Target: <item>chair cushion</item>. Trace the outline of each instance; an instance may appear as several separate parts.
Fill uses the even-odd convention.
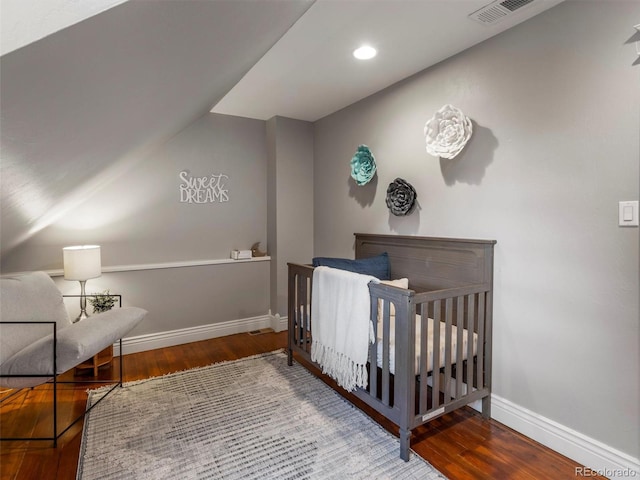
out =
[[[57,332],[57,373],[62,373],[90,358],[128,333],[143,319],[148,311],[135,307],[124,307],[115,309],[102,313],[93,315],[86,319],[68,326]],[[43,383],[52,377],[53,334],[44,337],[27,346],[2,363],[0,367],[0,373],[14,375],[27,374],[40,374],[44,377],[0,378],[0,385],[7,388],[24,388],[38,385]]]
[[[56,322],[59,330],[71,324],[61,293],[51,278],[45,272],[31,272],[29,273],[0,279],[0,320],[5,321],[32,322],[43,321],[49,321]],[[23,325],[0,325],[0,364],[17,352],[41,338],[53,332],[53,325],[34,325],[27,328]]]

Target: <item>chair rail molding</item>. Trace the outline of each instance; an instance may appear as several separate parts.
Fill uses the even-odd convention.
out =
[[[253,257],[249,259],[241,259],[237,260],[229,258],[223,259],[185,260],[187,261],[166,262],[142,264],[135,264],[108,266],[102,266],[102,273],[124,272],[135,271],[165,269],[215,265],[248,263],[270,261],[271,256],[265,256],[261,257]],[[45,273],[52,277],[56,277],[65,275],[63,269],[56,269],[54,270],[46,270]],[[1,275],[3,277],[9,277],[23,274],[29,272],[12,272]]]

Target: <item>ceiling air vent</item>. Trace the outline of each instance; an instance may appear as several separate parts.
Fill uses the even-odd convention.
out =
[[[536,0],[497,0],[469,15],[470,18],[479,22],[485,25],[492,25],[502,20],[506,17],[511,15],[519,9],[535,1]]]

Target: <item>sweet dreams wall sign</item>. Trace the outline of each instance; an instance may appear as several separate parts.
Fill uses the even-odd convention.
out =
[[[229,201],[229,192],[226,183],[229,178],[227,174],[212,174],[198,177],[192,176],[188,170],[184,170],[179,173],[180,184],[179,187],[179,197],[181,203],[193,204],[224,203]]]

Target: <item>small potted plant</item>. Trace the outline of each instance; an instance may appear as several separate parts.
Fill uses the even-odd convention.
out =
[[[93,313],[99,313],[109,311],[115,304],[116,300],[116,296],[110,294],[109,290],[106,290],[101,293],[94,293],[88,300],[93,308]]]

